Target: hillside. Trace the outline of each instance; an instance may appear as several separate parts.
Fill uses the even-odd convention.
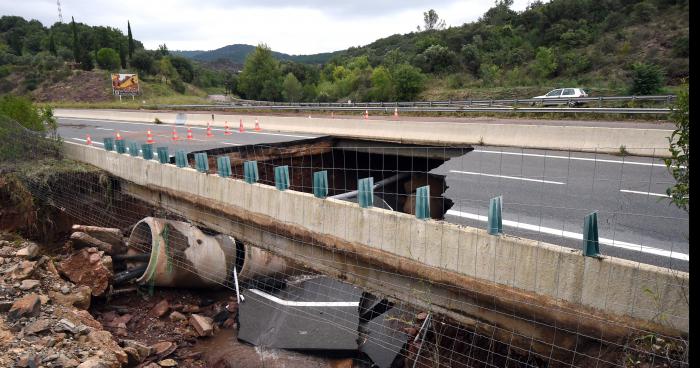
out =
[[[206,51],[201,50],[187,51],[170,51],[175,55],[186,57],[194,60],[206,62],[213,62],[222,59],[233,64],[242,65],[247,57],[255,48],[255,46],[244,44],[232,44],[214,50]],[[291,61],[309,64],[322,64],[326,62],[333,56],[341,52],[329,53],[325,53],[306,55],[291,55],[273,51],[272,53],[274,58],[281,61]]]

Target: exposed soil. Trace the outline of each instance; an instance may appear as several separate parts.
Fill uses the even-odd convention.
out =
[[[43,84],[31,94],[38,102],[101,102],[112,101],[113,99],[109,77],[106,71],[89,71],[75,70],[69,77],[54,84],[49,83]]]

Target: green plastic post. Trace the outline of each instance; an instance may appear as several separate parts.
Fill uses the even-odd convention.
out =
[[[598,230],[597,221],[597,212],[593,212],[584,218],[583,239],[583,255],[591,257],[600,257],[599,242]]]
[[[178,168],[182,168],[189,167],[189,163],[188,162],[186,153],[182,150],[178,150],[175,157],[176,159],[176,164]]]
[[[141,148],[142,151],[142,155],[144,159],[149,160],[153,159],[153,145],[151,144],[143,144]]]
[[[208,172],[209,169],[208,160],[207,154],[203,152],[199,152],[201,153],[195,153],[195,166],[197,171],[204,173]]]
[[[169,163],[169,160],[168,147],[157,147],[157,153],[159,161],[161,164],[165,164]]]
[[[105,150],[108,151],[114,151],[114,138],[108,137],[103,139],[104,147]]]
[[[488,215],[488,233],[492,235],[499,235],[503,233],[502,218],[502,195],[491,199],[490,200],[489,210]]]
[[[116,152],[120,154],[122,154],[126,153],[126,146],[124,140],[116,140],[115,142]]]
[[[429,199],[430,187],[431,186],[427,185],[422,187],[417,188],[416,193],[415,214],[418,219],[426,219],[430,218],[430,201]]]
[[[246,182],[250,184],[255,183],[259,180],[257,161],[248,161],[244,162],[244,178]]]
[[[137,142],[129,142],[129,153],[131,156],[138,157],[139,155],[139,146]]]
[[[283,191],[289,188],[290,185],[289,180],[289,169],[287,165],[282,166],[274,167],[275,179],[275,185],[277,189]]]
[[[232,173],[231,168],[230,158],[227,156],[219,156],[221,157],[217,157],[217,168],[219,176],[224,177],[231,177]]]
[[[374,186],[373,177],[367,177],[369,178],[358,179],[358,194],[357,196],[360,207],[364,208],[368,208],[373,206],[373,188]]]
[[[313,172],[313,192],[315,197],[320,198],[326,198],[328,194],[328,184],[327,171],[323,171]]]

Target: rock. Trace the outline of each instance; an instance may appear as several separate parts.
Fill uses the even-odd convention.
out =
[[[187,320],[187,317],[183,314],[177,311],[173,311],[170,315],[169,317],[171,321],[183,321]]]
[[[170,307],[168,301],[165,299],[163,299],[153,307],[149,313],[152,316],[157,317],[159,318],[163,316],[169,311]]]
[[[160,368],[160,366],[156,363],[151,363],[149,364],[142,368]]]
[[[15,253],[15,256],[27,259],[31,259],[37,256],[39,252],[39,247],[36,243],[32,243],[30,242],[23,248],[19,250]]]
[[[212,319],[198,314],[193,314],[189,320],[190,324],[194,327],[196,331],[199,336],[209,336],[213,335]]]
[[[74,334],[78,333],[78,326],[74,323],[66,319],[62,319],[58,321],[54,327],[55,332],[56,331],[65,331]]]
[[[51,326],[53,322],[47,319],[40,319],[28,325],[24,328],[24,332],[29,335],[34,334],[48,330]]]
[[[151,350],[151,353],[161,358],[162,358],[170,354],[176,350],[177,346],[175,343],[167,341],[161,341],[150,346]]]
[[[70,237],[74,244],[79,247],[94,247],[108,254],[115,254],[122,253],[126,248],[120,243],[115,242],[116,246],[112,244],[103,241],[86,233],[82,232],[74,232]]]
[[[7,245],[1,247],[0,250],[0,256],[3,257],[13,257],[15,254],[16,250],[14,247]]]
[[[95,252],[91,252],[89,248],[84,248],[79,251],[74,253],[67,259],[60,263],[58,269],[64,275],[71,281],[76,284],[90,287],[93,296],[99,296],[103,295],[109,286],[113,276],[111,268],[112,262],[111,257],[107,256],[102,257],[96,262],[91,262],[92,257],[91,254],[100,254]]]
[[[16,366],[19,367],[26,368],[24,367],[29,367],[33,368],[39,366],[40,361],[39,357],[34,354],[30,353],[29,353],[22,355],[17,361]]]
[[[97,357],[93,357],[88,359],[82,363],[77,366],[77,368],[110,368],[110,364]]]
[[[187,305],[183,307],[182,312],[185,313],[197,313],[201,310],[200,309],[198,306],[194,305]]]
[[[65,368],[72,368],[76,367],[80,364],[77,360],[69,358],[65,355],[61,354],[60,353],[58,357],[54,362],[54,366]]]
[[[11,278],[15,280],[23,280],[28,278],[35,272],[37,262],[25,260],[19,263],[15,269],[11,272]]]
[[[171,359],[166,359],[159,362],[157,363],[162,367],[174,367],[178,365],[178,364],[175,360]]]
[[[152,348],[146,345],[134,340],[122,340],[122,346],[124,347],[124,351],[129,355],[130,361],[134,360],[138,363],[140,363],[150,356],[153,350]]]
[[[91,302],[91,288],[87,286],[80,286],[72,293],[65,295],[59,292],[50,291],[49,296],[54,302],[56,304],[72,307],[71,306],[81,309],[89,309]]]
[[[79,310],[69,307],[62,306],[58,306],[53,314],[58,318],[64,318],[68,320],[78,326],[83,325],[92,329],[99,330],[103,330],[102,324],[96,320],[94,318],[88,311],[84,310]]]
[[[20,290],[26,291],[31,289],[41,284],[39,280],[27,279],[26,279],[21,282],[20,286]]]
[[[63,294],[67,294],[69,293],[71,289],[70,288],[68,285],[64,285],[60,288],[60,292]]]
[[[9,311],[7,316],[8,320],[16,320],[22,317],[31,317],[36,316],[39,314],[41,306],[39,296],[33,293],[15,301]]]
[[[95,345],[105,351],[113,354],[118,362],[123,365],[128,362],[128,356],[124,351],[116,342],[112,337],[112,334],[107,331],[91,331],[88,335],[88,340]]]
[[[0,301],[0,312],[3,313],[9,311],[13,303],[12,301]]]
[[[426,319],[427,317],[427,313],[425,312],[421,312],[416,315],[416,319],[419,321],[422,321]]]

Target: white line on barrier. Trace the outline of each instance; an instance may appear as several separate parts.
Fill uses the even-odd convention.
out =
[[[689,255],[677,252],[646,246],[641,244],[637,244],[605,238],[599,238],[599,243],[614,247],[677,259],[685,261],[689,261]],[[583,234],[568,231],[513,221],[503,219],[503,226],[515,227],[514,228],[574,239],[583,240]],[[488,217],[480,215],[453,210],[448,210],[446,214],[484,222],[488,222]]]
[[[670,197],[666,194],[656,193],[650,192],[646,192],[630,190],[621,189],[620,192],[628,193],[645,195],[652,196],[665,197],[667,198]]]
[[[454,170],[450,170],[450,172],[470,175],[474,175],[491,177],[495,177],[507,179],[527,181],[534,182],[544,183],[549,184],[564,185],[567,183],[539,179],[535,179],[520,177],[509,176],[501,175],[487,174],[474,172]]]
[[[608,163],[625,164],[646,166],[659,167],[666,167],[666,164],[654,163],[649,163],[634,161],[629,161],[615,160],[594,158],[578,157],[571,156],[551,155],[515,152],[496,151],[486,150],[473,150],[472,152],[492,154],[512,155],[534,157],[539,157],[557,159],[566,159],[584,161],[591,161],[603,163]]]
[[[239,146],[243,145],[241,144],[234,143],[228,142],[218,142],[220,143],[228,145]]]
[[[250,289],[250,291],[265,298],[274,302],[285,306],[304,307],[358,307],[360,302],[308,302],[294,301],[284,300],[256,289]]]
[[[87,142],[85,141],[87,140],[78,138],[73,138],[71,139],[83,142]],[[95,144],[104,145],[102,142],[94,141],[91,143]]]

